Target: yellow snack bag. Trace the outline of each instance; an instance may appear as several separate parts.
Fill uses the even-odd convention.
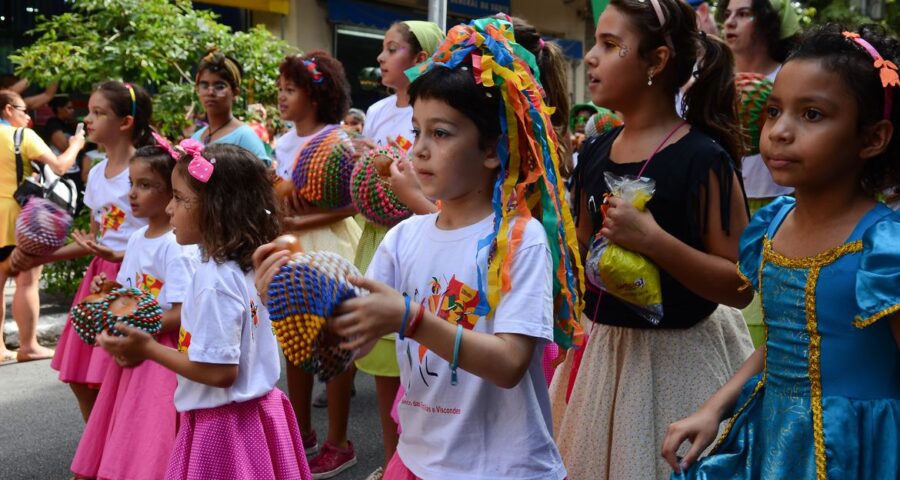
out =
[[[647,257],[614,244],[598,233],[592,243],[586,259],[585,266],[587,280],[597,288],[626,302],[643,318],[654,325],[659,323],[663,315],[661,286],[658,268]],[[628,201],[642,212],[655,191],[655,182],[647,177],[620,176],[605,172],[604,177],[612,195]]]

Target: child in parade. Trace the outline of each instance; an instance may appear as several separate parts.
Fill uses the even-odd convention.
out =
[[[579,284],[580,268],[572,220],[565,206],[554,132],[542,96],[529,94],[539,87],[534,56],[515,42],[509,21],[489,17],[453,28],[431,59],[407,72],[414,80],[409,88],[415,143],[411,151],[412,164],[424,195],[442,202],[441,212],[409,218],[388,232],[372,260],[366,277],[350,281],[372,293],[341,304],[332,323],[335,333],[352,339],[344,347],[366,350],[388,333],[397,332],[396,355],[405,392],[399,406],[401,431],[397,449],[382,477],[386,479],[565,479],[566,472],[551,436],[549,401],[542,366],[543,345],[555,339],[567,347],[577,343],[580,336],[575,319],[580,306]],[[263,288],[286,260],[287,253],[269,244],[258,251],[258,288]]]
[[[865,26],[857,34],[830,23],[807,33],[779,73],[767,104],[760,149],[776,183],[794,188],[794,198],[781,197],[759,211],[741,237],[739,267],[745,290],[754,290],[761,295],[767,339],[732,378],[695,413],[670,425],[662,453],[676,473],[673,478],[711,479],[784,478],[895,478],[900,468],[897,452],[900,447],[900,328],[897,267],[900,235],[900,216],[876,198],[881,191],[897,187],[900,170],[900,83],[896,66],[900,61],[900,43],[877,26]],[[696,460],[715,438],[719,422],[731,415],[726,429],[710,456]],[[685,439],[692,444],[682,459],[677,454]]]
[[[133,216],[130,199],[129,166],[136,149],[151,142],[151,130],[149,124],[152,114],[152,101],[142,87],[116,81],[101,83],[90,97],[88,102],[89,114],[84,118],[88,138],[105,149],[107,157],[90,170],[83,203],[91,210],[90,233],[74,232],[73,236],[77,241],[63,247],[53,254],[38,261],[42,263],[94,255],[73,301],[73,306],[79,304],[85,296],[90,295],[93,278],[103,273],[108,278],[116,278],[121,265],[122,254],[132,233],[148,224],[148,219]],[[73,330],[71,317],[67,320],[50,367],[58,371],[60,380],[69,384],[78,402],[83,418],[87,421],[110,362],[110,357],[103,349],[85,344]]]
[[[254,286],[251,255],[257,247],[278,235],[277,207],[269,176],[264,165],[245,149],[229,145],[211,145],[207,148],[192,139],[180,144],[185,151],[172,174],[173,198],[167,208],[178,244],[199,246],[201,258],[182,306],[181,326],[177,350],[156,341],[147,332],[116,324],[126,335],[118,338],[105,332],[97,339],[123,366],[151,360],[176,373],[178,381],[174,396],[175,407],[180,413],[179,428],[166,473],[167,479],[248,478],[310,479],[297,422],[287,397],[275,385],[280,375],[278,348],[267,313]]]
[[[725,44],[698,32],[694,10],[679,0],[614,0],[599,18],[594,46],[586,56],[592,101],[621,113],[624,125],[585,142],[574,178],[578,239],[585,254],[598,233],[617,246],[642,254],[659,268],[662,314],[657,326],[640,316],[629,304],[588,284],[585,313],[592,323],[586,349],[568,357],[551,384],[556,440],[572,478],[615,479],[662,479],[672,470],[659,455],[667,425],[693,411],[711,394],[721,387],[752,352],[749,334],[738,310],[751,300],[752,292],[738,291],[741,281],[735,269],[739,236],[749,219],[735,159],[741,158],[736,113],[733,62]],[[604,180],[606,173],[655,179],[655,193],[643,212],[620,198],[610,197],[602,215],[600,208],[609,189]],[[685,98],[685,120],[676,113],[674,98],[693,73],[699,71]]]
[[[178,417],[172,401],[176,385],[175,374],[155,362],[144,362],[131,369],[112,364],[108,367],[95,407],[88,421],[70,469],[80,478],[96,478],[146,480],[162,478],[174,444]],[[182,247],[176,241],[166,209],[172,198],[171,176],[177,155],[163,138],[154,133],[157,144],[138,148],[129,166],[130,185],[129,201],[134,217],[148,219],[148,225],[136,231],[129,240],[116,282],[124,287],[136,287],[155,298],[164,312],[162,318],[163,327],[155,339],[162,345],[173,347],[177,346],[181,309],[196,263],[195,247]],[[92,293],[97,293],[108,278],[102,273],[93,279]]]

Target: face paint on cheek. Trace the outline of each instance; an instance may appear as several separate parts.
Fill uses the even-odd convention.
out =
[[[630,51],[629,47],[623,44],[619,46],[618,56],[623,59]]]

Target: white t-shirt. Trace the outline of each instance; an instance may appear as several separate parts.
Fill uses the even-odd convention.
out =
[[[122,172],[112,178],[106,178],[105,171],[109,159],[104,159],[90,170],[84,196],[84,202],[91,210],[92,218],[99,224],[98,235],[99,243],[114,250],[119,251],[125,250],[126,246],[131,235],[140,228],[148,224],[148,220],[144,218],[137,218],[133,215],[128,197],[130,189],[129,174],[129,168],[125,168]]]
[[[301,149],[309,139],[321,130],[307,136],[298,136],[296,128],[292,128],[276,140],[275,151],[275,158],[277,163],[276,172],[283,179],[291,180],[294,163]]]
[[[254,283],[254,271],[244,273],[235,262],[229,261],[222,264],[211,260],[200,263],[193,277],[189,293],[183,302],[179,350],[186,351],[191,362],[238,365],[239,373],[233,385],[227,388],[220,388],[192,381],[179,375],[174,399],[176,410],[181,412],[204,408],[212,408],[236,402],[242,402],[263,396],[273,389],[280,375],[280,362],[279,351],[266,308],[262,305]]]
[[[367,111],[366,120],[363,131],[363,136],[372,140],[379,145],[388,145],[388,139],[396,140],[400,137],[411,145],[414,140],[412,133],[412,122],[413,109],[411,105],[404,107],[397,107],[397,95],[391,95],[373,104]],[[404,144],[403,140],[397,143]]]
[[[746,195],[749,198],[771,198],[792,193],[794,188],[781,186],[775,183],[771,174],[759,153],[742,158],[741,169]],[[774,71],[767,75],[768,79],[774,82],[775,78],[780,70],[781,64]]]
[[[473,312],[479,302],[476,254],[483,260],[487,249],[477,252],[477,243],[493,230],[493,215],[473,225],[455,230],[439,230],[435,224],[438,214],[411,217],[390,230],[374,256],[366,276],[386,283],[447,320],[486,334],[515,333],[538,339],[528,370],[518,385],[510,389],[501,388],[459,368],[457,385],[451,385],[449,362],[410,339],[397,340],[396,346],[404,395],[398,407],[402,431],[397,450],[403,462],[416,476],[433,480],[471,480],[504,479],[557,480],[565,478],[566,471],[553,439],[549,397],[542,368],[543,345],[552,339],[552,264],[546,236],[538,220],[530,220],[511,270],[512,290],[503,296],[490,321]]]
[[[193,274],[199,260],[199,254],[196,246],[182,246],[176,242],[174,232],[170,231],[156,238],[147,238],[146,234],[148,227],[143,227],[130,236],[116,281],[124,286],[136,287],[153,295],[163,310],[170,310],[173,303],[183,303],[187,294]]]

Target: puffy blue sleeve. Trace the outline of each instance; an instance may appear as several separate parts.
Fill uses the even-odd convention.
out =
[[[741,235],[739,243],[738,273],[744,282],[741,291],[751,287],[754,291],[759,291],[759,270],[761,265],[764,245],[764,239],[772,222],[784,208],[794,205],[795,200],[791,197],[779,197],[758,211],[753,217]]]
[[[859,313],[854,320],[854,325],[859,328],[864,328],[873,324],[879,320],[900,311],[900,212],[892,212],[868,228],[862,237],[863,249],[856,281],[856,296]]]

